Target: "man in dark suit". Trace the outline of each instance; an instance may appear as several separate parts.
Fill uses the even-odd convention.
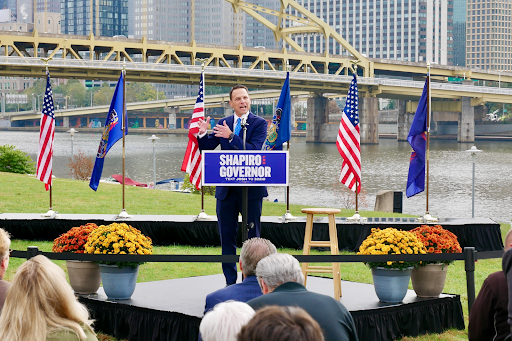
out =
[[[229,102],[234,111],[235,115],[220,119],[210,135],[206,135],[210,117],[205,121],[200,118],[198,122],[199,130],[198,142],[200,150],[214,150],[219,144],[222,150],[244,150],[244,144],[243,135],[245,130],[245,150],[261,150],[266,137],[267,129],[267,122],[262,118],[250,113],[250,99],[247,87],[240,85],[236,85],[231,89]],[[236,241],[238,226],[238,216],[242,209],[242,187],[217,186],[215,196],[217,200],[216,210],[221,239],[222,255],[236,255]],[[262,186],[250,186],[248,190],[248,223],[254,223],[254,229],[249,230],[248,238],[260,237],[260,220],[262,205],[262,199],[268,195],[266,187]],[[227,285],[236,284],[237,276],[236,263],[223,263],[222,266]]]
[[[329,296],[308,291],[304,286],[304,277],[298,261],[292,255],[275,253],[266,257],[259,262],[256,269],[256,275],[262,289],[263,295],[246,302],[257,311],[257,310],[265,306],[273,305],[284,306],[296,306],[301,308],[311,315],[312,318],[317,321],[324,333],[325,341],[357,341],[358,338],[352,316],[348,310],[338,301]]]
[[[226,287],[209,294],[206,298],[204,315],[219,303],[231,300],[246,302],[249,300],[262,295],[261,289],[256,278],[255,274],[257,263],[262,259],[269,255],[277,252],[276,248],[269,240],[257,237],[246,240],[241,250],[239,264],[244,278],[242,282],[231,286]]]

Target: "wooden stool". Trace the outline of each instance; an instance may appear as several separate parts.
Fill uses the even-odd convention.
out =
[[[330,247],[331,253],[333,255],[339,255],[337,233],[335,219],[334,215],[340,213],[341,209],[323,208],[306,208],[301,210],[302,213],[307,213],[307,218],[304,241],[303,251],[303,255],[309,255],[311,247]],[[317,273],[333,273],[334,291],[334,298],[339,300],[341,296],[341,280],[339,263],[332,263],[332,266],[309,266],[308,263],[302,263],[302,271],[305,278],[304,284],[306,286],[307,274],[312,272]],[[314,214],[327,214],[329,223],[329,241],[312,241],[313,219]]]

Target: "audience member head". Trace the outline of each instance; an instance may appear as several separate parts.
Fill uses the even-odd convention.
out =
[[[9,255],[11,242],[10,240],[10,236],[8,232],[1,228],[0,229],[0,279],[2,279],[8,267],[9,261]]]
[[[263,293],[264,294],[271,292],[280,285],[287,282],[296,282],[300,284],[304,284],[304,277],[299,263],[297,259],[288,254],[276,253],[263,258],[258,264],[256,270],[256,275]]]
[[[227,301],[218,304],[202,318],[200,329],[201,336],[204,341],[236,341],[239,331],[255,314],[254,310],[246,303],[235,301]]]
[[[62,269],[44,256],[38,255],[24,262],[18,269],[7,292],[7,298],[0,319],[0,340],[23,341],[27,340],[36,341],[43,341],[53,333],[65,329],[74,333],[83,341],[86,337],[85,333],[80,324],[85,328],[89,328],[91,323],[87,309],[77,301]]]
[[[512,227],[507,233],[505,237],[505,243],[504,247],[505,251],[506,251],[512,247]]]
[[[267,306],[257,311],[255,315],[241,330],[238,336],[238,341],[323,341],[324,339],[320,326],[303,308],[295,307]]]
[[[245,241],[242,247],[240,257],[240,267],[245,277],[251,276],[255,275],[256,267],[259,261],[269,255],[277,252],[276,248],[269,240],[262,238],[255,237]]]

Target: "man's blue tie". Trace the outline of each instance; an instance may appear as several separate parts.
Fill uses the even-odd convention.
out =
[[[241,118],[238,118],[237,123],[235,127],[234,132],[235,135],[239,135],[241,128]]]

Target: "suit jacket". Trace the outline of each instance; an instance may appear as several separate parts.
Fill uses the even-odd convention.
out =
[[[249,112],[247,120],[246,143],[246,150],[261,150],[262,147],[267,135],[267,123],[264,119]],[[214,150],[219,144],[222,150],[243,150],[243,128],[238,137],[236,134],[230,144],[229,139],[216,137],[213,132],[198,139],[199,149],[201,150]],[[248,191],[248,200],[261,199],[264,197],[269,196],[265,186],[249,186]],[[217,186],[215,196],[217,199],[224,200],[226,197],[230,188],[229,186]],[[223,125],[224,121],[233,131],[234,115],[232,115],[221,119],[216,124]],[[233,189],[238,191],[241,198],[241,187],[238,186]]]
[[[339,302],[328,296],[308,291],[303,285],[295,282],[288,282],[279,286],[272,292],[246,302],[256,310],[265,306],[271,305],[286,306],[297,306],[303,309],[310,314],[312,318],[318,322],[324,333],[325,341],[357,341],[358,338],[352,316],[348,310]]]
[[[508,289],[508,298],[512,297],[512,247],[504,253],[502,261],[502,268],[505,275],[506,280]],[[509,299],[508,302],[508,319],[507,321],[512,335],[512,300]]]
[[[228,286],[211,293],[206,297],[206,301],[204,314],[206,314],[209,310],[213,309],[216,304],[223,302],[230,300],[233,300],[242,302],[246,302],[254,298],[261,296],[262,294],[259,284],[255,275],[246,277],[241,283]]]
[[[468,331],[468,335],[469,341],[503,341],[510,333],[510,329],[507,323],[508,309],[507,311],[508,299],[508,288],[503,270],[489,275],[485,280],[477,297],[472,307],[469,318]]]

